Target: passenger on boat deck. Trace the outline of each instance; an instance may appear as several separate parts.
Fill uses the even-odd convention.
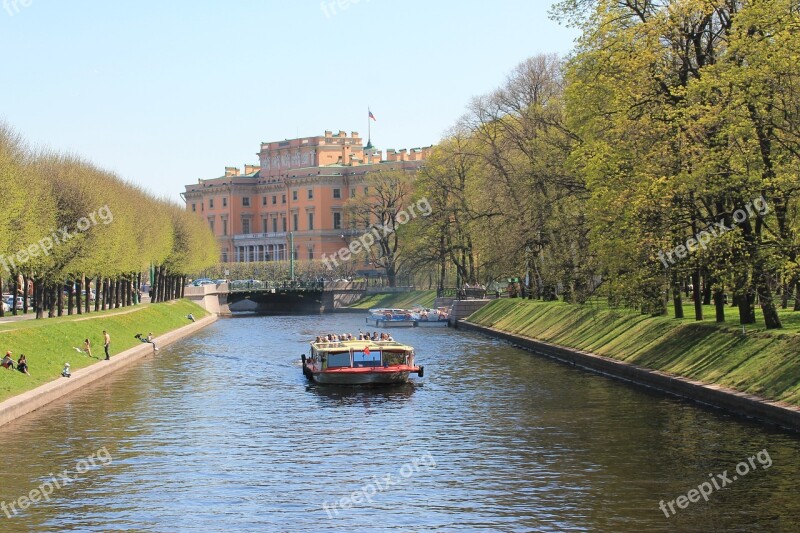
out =
[[[354,339],[353,335],[350,333],[348,333],[348,340],[351,341]]]
[[[372,336],[372,340],[378,340],[378,335],[377,331],[374,331]]]

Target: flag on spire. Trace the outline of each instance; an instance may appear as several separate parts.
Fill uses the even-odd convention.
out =
[[[373,119],[371,120],[376,121],[376,119],[373,113],[368,108],[368,118]]]

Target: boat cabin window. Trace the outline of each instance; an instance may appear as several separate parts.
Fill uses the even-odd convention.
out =
[[[333,353],[327,353],[327,368],[350,367],[350,355],[349,350],[345,352]]]
[[[353,355],[353,363],[354,367],[376,367],[381,366],[381,356],[379,350],[373,350],[367,353],[363,351],[354,350]]]
[[[383,357],[386,364],[390,366],[395,365],[402,365],[406,363],[406,356],[405,352],[401,351],[393,351],[383,350]]]

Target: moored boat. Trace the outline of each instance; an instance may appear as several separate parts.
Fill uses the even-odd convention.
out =
[[[413,347],[392,341],[353,340],[337,341],[329,341],[325,339],[319,339],[311,343],[310,356],[301,355],[303,372],[308,379],[322,384],[351,385],[373,385],[406,383],[410,374],[416,374],[422,378],[424,374],[424,366],[415,366],[415,356]]]
[[[379,308],[369,310],[369,315],[366,320],[366,323],[378,327],[416,327],[419,322],[419,315],[410,310],[402,309]]]
[[[415,306],[412,310],[418,317],[418,325],[423,326],[448,326],[449,309],[445,307],[434,308],[427,308],[419,306]]]

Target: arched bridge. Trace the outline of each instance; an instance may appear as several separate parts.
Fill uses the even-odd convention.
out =
[[[185,297],[197,302],[209,311],[222,315],[232,314],[234,312],[250,312],[273,315],[296,314],[313,314],[320,313],[349,305],[362,297],[367,285],[363,282],[301,281],[267,281],[250,279],[215,285],[213,284],[185,287]]]

